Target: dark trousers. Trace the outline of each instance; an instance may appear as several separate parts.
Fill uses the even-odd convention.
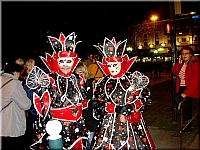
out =
[[[186,121],[192,118],[192,108],[193,98],[188,97],[187,96],[188,100],[184,102],[183,107],[183,119]],[[175,101],[176,106],[177,110],[178,108],[179,101],[180,103],[183,99],[184,100],[181,96],[181,95],[184,91],[186,88],[185,86],[182,86],[178,89],[180,89],[178,94],[176,94]],[[190,131],[191,129],[191,122],[186,129],[186,130]]]
[[[30,150],[30,148],[29,148],[32,143],[33,145],[33,140],[32,142],[33,136],[33,122],[31,118],[29,117],[27,117],[26,120],[26,130],[24,135],[23,136],[15,137],[2,137],[2,149],[5,150],[16,150],[21,149],[26,150]]]
[[[27,150],[31,149],[29,148],[33,143],[33,121],[31,117],[27,117],[26,120],[26,131],[24,137],[25,138],[24,142],[24,146],[26,150]]]
[[[17,149],[21,150],[19,149],[24,149],[24,136],[20,136],[18,137],[1,137],[2,141],[1,140],[2,144],[1,143],[2,148],[0,149],[5,150],[19,150]]]

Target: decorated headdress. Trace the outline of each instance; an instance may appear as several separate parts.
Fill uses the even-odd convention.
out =
[[[127,54],[123,55],[124,51],[126,47],[126,44],[127,40],[121,41],[123,42],[119,41],[117,44],[114,37],[110,41],[109,39],[105,37],[103,46],[98,46],[94,45],[99,51],[103,56],[102,61],[102,63],[98,61],[97,62],[97,63],[106,76],[111,75],[108,69],[108,65],[107,67],[108,62],[120,62],[121,64],[121,69],[120,73],[115,76],[111,76],[114,78],[120,78],[123,74],[127,72],[136,59],[138,57],[134,57],[130,59],[129,58]]]
[[[74,32],[73,32],[66,37],[65,37],[63,33],[61,31],[59,39],[56,38],[51,36],[48,36],[48,38],[52,47],[54,51],[52,55],[52,57],[50,54],[46,53],[46,58],[45,58],[41,56],[40,57],[44,63],[47,67],[52,73],[55,72],[59,75],[62,76],[67,77],[71,76],[71,74],[74,70],[77,64],[79,63],[80,59],[75,52],[76,45],[82,41],[78,41],[76,44],[75,41],[76,36]],[[69,72],[66,74],[62,72],[58,64],[58,59],[64,57],[70,57],[72,58],[74,62],[71,68],[70,72]]]

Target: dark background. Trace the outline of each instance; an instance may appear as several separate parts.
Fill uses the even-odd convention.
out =
[[[115,30],[127,29],[128,25],[137,24],[149,19],[152,14],[156,14],[159,16],[159,20],[170,19],[170,2],[161,2],[157,1],[147,2],[104,2],[106,1],[98,2],[84,2],[80,1],[72,2],[25,2],[2,2],[1,5],[2,9],[1,13],[2,31],[2,63],[14,60],[18,57],[26,59],[39,56],[40,55],[44,56],[44,52],[49,52],[51,55],[53,51],[49,43],[46,43],[48,35],[59,38],[60,32],[63,32],[66,36],[72,32],[75,32],[77,36],[76,41],[83,41],[77,45],[76,51],[81,58],[85,59],[89,51],[96,51],[96,49],[92,46],[98,42],[102,43],[105,38],[100,35],[104,32]],[[195,10],[199,15],[199,2],[182,2],[181,7],[183,13],[187,13]]]

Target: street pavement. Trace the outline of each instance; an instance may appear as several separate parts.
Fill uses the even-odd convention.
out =
[[[175,132],[173,131],[168,131],[160,129],[157,127],[153,127],[149,126],[148,128],[155,145],[158,150],[176,150],[180,149],[180,138],[179,136],[175,136]],[[199,132],[198,134],[195,130],[190,133],[183,133],[183,138],[182,143],[183,143],[182,147],[183,149],[192,150],[198,150],[200,149],[199,140]]]
[[[156,147],[159,150],[176,150],[180,149],[180,135],[178,130],[176,134],[175,131],[168,131],[161,129],[160,129],[157,127],[148,126],[149,131]],[[182,147],[183,149],[192,150],[199,150],[200,148],[199,130],[197,129],[192,129],[192,132],[190,133],[183,133],[182,143],[183,143]],[[148,86],[150,86],[164,82],[172,79],[172,77],[171,73],[162,72],[160,76],[160,78],[154,78],[150,79],[150,82]],[[149,77],[150,77],[150,74],[148,73],[144,73]],[[179,136],[174,136],[177,135]]]

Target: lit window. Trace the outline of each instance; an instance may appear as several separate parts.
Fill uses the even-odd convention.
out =
[[[182,38],[182,42],[186,42],[186,38]]]

